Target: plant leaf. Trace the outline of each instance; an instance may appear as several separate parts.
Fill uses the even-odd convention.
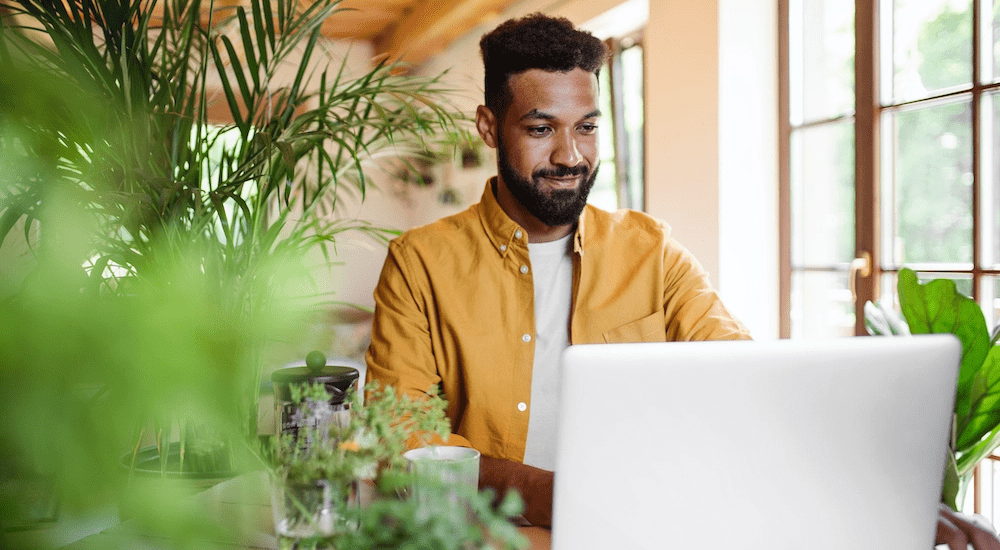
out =
[[[959,451],[978,443],[988,433],[1000,425],[1000,346],[994,346],[990,351],[984,363],[975,375],[971,388],[970,397],[971,410],[966,422],[959,422],[959,434],[956,440],[956,446]]]
[[[866,328],[871,335],[906,335],[910,334],[909,328],[906,323],[892,307],[882,302],[875,303],[868,301],[864,307],[865,320]]]
[[[250,130],[250,114],[245,119],[241,112],[240,106],[236,99],[235,94],[224,67],[225,66],[218,48],[213,42],[210,46],[211,52],[215,63],[218,68],[219,80],[230,108],[230,112],[236,125],[245,136]]]
[[[996,426],[989,435],[957,457],[957,470],[960,476],[964,476],[972,471],[973,468],[982,460],[991,454],[994,449],[1000,444],[1000,426]]]
[[[864,308],[866,330],[871,335],[888,335],[892,334],[881,308],[870,301],[866,301]]]
[[[285,163],[288,169],[288,177],[291,179],[293,172],[296,161],[292,146],[288,142],[282,141],[276,141],[275,145],[280,152]]]
[[[958,382],[955,410],[958,417],[959,434],[967,422],[971,411],[970,395],[973,381],[989,352],[989,338],[983,313],[975,301],[959,293],[953,280],[937,279],[921,285],[914,271],[905,267],[899,272],[898,291],[902,311],[912,334],[951,333],[957,336],[962,343],[963,353]]]
[[[958,496],[961,483],[961,477],[958,471],[958,466],[956,462],[954,454],[951,449],[948,449],[946,466],[942,492],[942,502],[948,505],[954,510],[959,509]]]

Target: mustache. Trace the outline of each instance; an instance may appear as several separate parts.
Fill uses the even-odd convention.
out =
[[[560,166],[554,168],[540,169],[533,172],[531,176],[535,179],[546,177],[562,177],[587,176],[589,172],[588,168],[584,165],[579,165],[574,167]]]

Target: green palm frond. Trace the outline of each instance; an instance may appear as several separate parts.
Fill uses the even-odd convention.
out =
[[[364,197],[370,184],[368,174],[385,157],[421,150],[437,133],[453,133],[464,121],[446,98],[453,92],[438,79],[399,75],[395,66],[381,62],[360,77],[348,77],[344,62],[318,72],[322,44],[320,30],[323,20],[340,9],[337,1],[310,2],[255,0],[248,6],[225,12],[198,0],[125,1],[0,0],[0,7],[9,14],[1,27],[5,74],[42,70],[69,92],[107,106],[100,117],[35,125],[37,141],[57,159],[58,182],[48,174],[32,175],[6,185],[0,230],[4,236],[19,218],[28,217],[43,198],[45,186],[58,185],[79,188],[81,204],[102,216],[106,249],[94,252],[113,257],[141,277],[146,244],[163,226],[174,223],[215,238],[233,254],[266,254],[275,246],[271,225],[280,224],[287,238],[299,238],[316,231],[339,231],[339,225],[316,223],[315,217],[335,215],[342,196]],[[208,117],[210,106],[223,101],[233,122],[217,127]],[[291,81],[279,82],[278,70],[289,61],[298,65]],[[330,233],[306,241],[321,245],[336,234]],[[279,215],[295,210],[296,216]]]
[[[370,173],[399,156],[426,149],[427,144],[464,131],[465,120],[448,100],[453,91],[438,77],[410,77],[384,61],[354,77],[343,60],[333,61],[320,31],[323,21],[341,8],[338,1],[252,0],[245,6],[224,9],[207,0],[0,0],[0,97],[0,155],[0,169],[0,241],[19,226],[33,245],[47,234],[38,214],[56,190],[98,221],[90,257],[81,262],[88,292],[128,294],[130,283],[172,261],[171,255],[195,242],[205,276],[229,282],[218,289],[235,310],[249,315],[262,310],[259,274],[278,255],[301,257],[317,248],[328,259],[339,234],[360,230],[384,242],[392,231],[340,216],[348,197],[363,199],[371,185]],[[209,115],[222,109],[231,122],[220,123]],[[33,93],[32,86],[44,86],[50,95]]]

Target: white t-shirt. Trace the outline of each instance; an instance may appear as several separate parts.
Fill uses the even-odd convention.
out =
[[[569,323],[572,294],[573,263],[570,253],[571,234],[556,241],[544,243],[532,243],[528,244],[534,291],[535,342],[528,429],[524,463],[547,470],[555,470],[555,443],[560,396],[560,362],[562,353],[569,344]]]

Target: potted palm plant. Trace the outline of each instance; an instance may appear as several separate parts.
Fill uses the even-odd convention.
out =
[[[17,121],[21,138],[7,137],[3,150],[26,161],[5,176],[0,205],[0,239],[20,234],[36,249],[52,234],[41,211],[56,195],[89,217],[94,226],[79,281],[82,292],[126,301],[135,297],[137,284],[169,269],[181,258],[196,265],[219,307],[252,326],[275,314],[275,264],[294,264],[314,249],[324,253],[343,231],[359,230],[383,241],[389,232],[358,220],[339,218],[337,206],[349,193],[363,197],[370,182],[367,174],[378,160],[420,150],[437,135],[456,135],[461,122],[438,78],[411,77],[382,61],[361,75],[349,75],[344,64],[323,59],[321,24],[339,8],[339,0],[253,0],[233,9],[198,0],[0,0],[0,84],[5,100],[0,107],[0,119]],[[189,454],[200,447],[208,451],[201,461],[213,469],[229,459],[216,447],[191,441],[200,432],[219,434],[215,427],[199,425],[186,416],[153,414],[160,469],[166,469],[172,432],[178,432],[178,468],[190,470],[196,461]],[[243,367],[218,390],[238,392],[244,437],[252,442],[257,436],[258,398],[262,372],[261,345],[232,349]],[[87,109],[48,108],[24,83],[44,83]],[[208,114],[221,106],[228,122],[213,121]],[[132,454],[133,464],[141,452],[137,445]],[[291,65],[293,78],[281,80]]]
[[[889,305],[869,302],[865,305],[866,326],[872,335],[895,335],[941,333],[953,333],[962,343],[963,351],[956,393],[954,416],[942,501],[956,510],[960,509],[965,491],[977,464],[1000,446],[1000,345],[1000,324],[990,332],[981,309],[974,300],[958,292],[955,282],[949,279],[936,279],[921,284],[914,270],[905,267],[899,272],[897,288],[902,317]]]

